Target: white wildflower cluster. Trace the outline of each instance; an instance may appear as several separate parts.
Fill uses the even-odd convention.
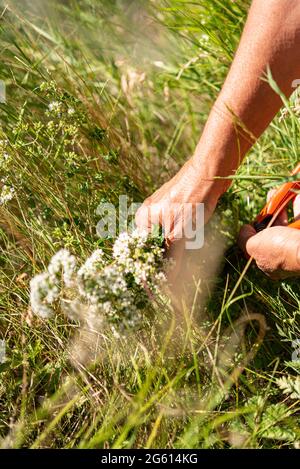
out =
[[[129,288],[123,270],[115,263],[104,265],[100,252],[95,251],[92,255],[79,270],[77,274],[78,290],[83,298],[87,300],[92,307],[93,313],[97,305],[99,309],[99,314],[103,314],[109,323],[118,323],[119,327],[127,326],[132,327],[136,326],[140,320],[140,313],[136,307],[135,302],[135,296],[132,288]]]
[[[5,203],[9,201],[13,198],[15,194],[15,190],[13,186],[11,186],[4,184],[2,187],[0,195],[0,205],[4,205]]]
[[[51,317],[53,311],[51,306],[59,297],[61,293],[63,285],[69,287],[73,285],[73,280],[76,269],[76,260],[74,256],[70,254],[67,250],[61,248],[52,258],[48,267],[47,271],[36,276],[30,281],[30,301],[33,312],[45,318]]]
[[[60,291],[58,285],[54,282],[52,280],[49,273],[45,272],[35,276],[30,283],[30,302],[33,312],[44,318],[49,318],[52,314],[53,311],[51,306],[54,302],[59,296]]]
[[[79,131],[79,126],[77,120],[75,107],[68,107],[66,102],[58,101],[53,101],[48,105],[48,109],[45,114],[51,119],[46,125],[49,135],[56,135],[57,132],[62,132],[64,136],[64,148],[65,150],[67,145],[74,145],[78,137]]]
[[[77,277],[84,283],[86,279],[97,274],[97,273],[105,264],[105,260],[103,251],[100,249],[96,249],[92,254],[85,262],[81,267],[78,272]]]
[[[49,103],[47,111],[47,116],[57,117],[59,118],[66,115],[70,118],[76,114],[74,107],[70,106],[71,107],[67,107],[65,103],[56,100]]]
[[[162,263],[163,249],[156,244],[147,234],[135,231],[130,235],[125,232],[120,234],[113,247],[113,256],[117,264],[122,267],[122,268],[126,274],[131,274],[138,285],[142,285],[146,284],[150,288],[155,287],[165,280],[165,277],[163,273],[157,269],[158,264]]]
[[[76,259],[67,250],[63,249],[53,256],[46,272],[35,277],[31,282],[31,305],[34,312],[45,318],[49,317],[52,312],[51,305],[59,299],[64,300],[63,293],[67,293],[66,287],[71,288],[72,298],[69,317],[72,319],[80,317],[75,310],[81,309],[85,315],[84,319],[90,328],[92,324],[103,323],[102,319],[111,326],[116,335],[118,330],[135,327],[141,323],[143,309],[149,300],[148,292],[156,293],[159,285],[166,278],[162,272],[163,249],[158,246],[157,242],[146,234],[135,233],[130,234],[122,233],[115,242],[113,248],[113,261],[109,263],[101,249],[96,249],[78,270],[76,266]]]
[[[56,253],[52,258],[48,267],[48,272],[51,278],[58,280],[62,277],[65,284],[68,287],[72,286],[73,281],[74,273],[76,269],[76,258],[72,255],[65,249],[62,249]]]
[[[60,117],[62,112],[62,103],[58,101],[53,101],[49,103],[48,108],[48,113],[54,116]]]

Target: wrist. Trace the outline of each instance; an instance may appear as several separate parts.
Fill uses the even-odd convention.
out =
[[[226,177],[223,172],[220,171],[218,167],[211,162],[204,160],[200,160],[200,158],[194,155],[191,159],[190,162],[194,170],[197,175],[197,183],[198,187],[202,189],[207,199],[217,203],[218,199],[227,191],[231,184],[231,180]]]
[[[232,181],[229,177],[234,175],[242,160],[252,144],[248,135],[244,133],[242,128],[238,127],[232,115],[228,115],[228,111],[223,102],[219,99],[212,109],[192,158],[193,164],[199,176],[199,184],[206,182],[212,189],[217,198],[220,198],[223,193],[227,191],[230,186]]]

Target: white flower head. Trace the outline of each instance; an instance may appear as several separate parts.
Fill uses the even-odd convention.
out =
[[[163,265],[163,249],[158,246],[156,241],[147,234],[135,231],[131,234],[121,233],[114,243],[113,250],[113,262],[107,263],[102,249],[97,249],[86,260],[81,267],[77,270],[75,257],[66,249],[62,249],[53,256],[46,272],[35,277],[30,283],[31,291],[30,298],[33,311],[43,317],[49,317],[52,312],[51,306],[53,302],[60,298],[63,311],[68,315],[69,309],[73,319],[81,318],[82,314],[76,315],[76,308],[82,306],[81,311],[85,316],[85,320],[89,327],[94,327],[105,322],[116,329],[123,331],[128,328],[134,328],[142,323],[143,315],[142,309],[147,303],[147,292],[159,293],[159,287],[165,279],[162,269]],[[76,294],[70,310],[68,300],[63,298],[63,285],[72,288]]]
[[[73,278],[76,270],[76,258],[72,255],[66,249],[62,249],[56,253],[52,258],[50,262],[48,267],[48,271],[49,275],[55,279],[58,279],[62,275],[63,280],[67,287],[71,286],[73,282]]]
[[[104,258],[102,249],[96,249],[92,254],[85,262],[80,268],[77,273],[77,279],[78,287],[80,294],[85,295],[86,288],[86,284],[92,280],[98,273],[104,265]]]
[[[6,185],[3,185],[0,196],[0,205],[4,205],[4,204],[12,199],[13,199],[14,195],[15,195],[15,191],[14,187]]]
[[[48,318],[52,315],[53,311],[50,305],[59,297],[59,290],[56,284],[52,282],[50,275],[46,272],[34,276],[30,283],[30,302],[33,312],[38,315],[44,318]]]
[[[62,103],[58,101],[53,101],[49,103],[48,107],[48,111],[49,113],[59,117],[61,116],[62,107]]]
[[[157,265],[162,259],[163,249],[159,247],[154,243],[146,232],[141,232],[136,230],[130,235],[127,233],[121,233],[114,244],[113,253],[114,258],[119,265],[124,269],[125,273],[132,274],[136,283],[139,284],[153,280],[157,269]]]

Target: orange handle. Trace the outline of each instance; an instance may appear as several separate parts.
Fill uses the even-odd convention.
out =
[[[261,211],[256,218],[254,223],[254,227],[256,231],[260,231],[266,228],[273,221],[286,205],[296,197],[298,191],[300,191],[300,181],[295,181],[291,182],[288,182],[279,187]],[[297,221],[290,224],[289,227],[300,229],[300,222]],[[294,175],[300,173],[300,162],[293,171],[290,175]]]
[[[290,228],[300,229],[300,220],[296,220],[298,221],[293,222],[288,225]]]

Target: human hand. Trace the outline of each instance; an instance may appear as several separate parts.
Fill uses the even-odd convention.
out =
[[[145,200],[143,204],[136,213],[136,222],[138,229],[150,231],[153,225],[158,225],[162,226],[167,245],[170,246],[174,241],[182,238],[182,230],[187,222],[184,218],[186,213],[185,208],[185,204],[190,204],[193,210],[199,202],[204,204],[204,216],[205,222],[209,219],[214,210],[222,191],[219,187],[220,183],[215,181],[213,178],[208,179],[207,175],[203,175],[204,171],[198,162],[191,158],[174,177],[163,185],[153,194]]]
[[[274,280],[282,279],[294,276],[300,276],[300,230],[288,227],[288,219],[286,210],[283,210],[277,218],[273,226],[257,233],[252,225],[246,225],[242,227],[239,235],[238,244],[249,257],[253,257],[258,267],[267,275]],[[300,194],[293,201],[293,209],[295,221],[300,219]],[[273,194],[271,190],[269,197]]]

